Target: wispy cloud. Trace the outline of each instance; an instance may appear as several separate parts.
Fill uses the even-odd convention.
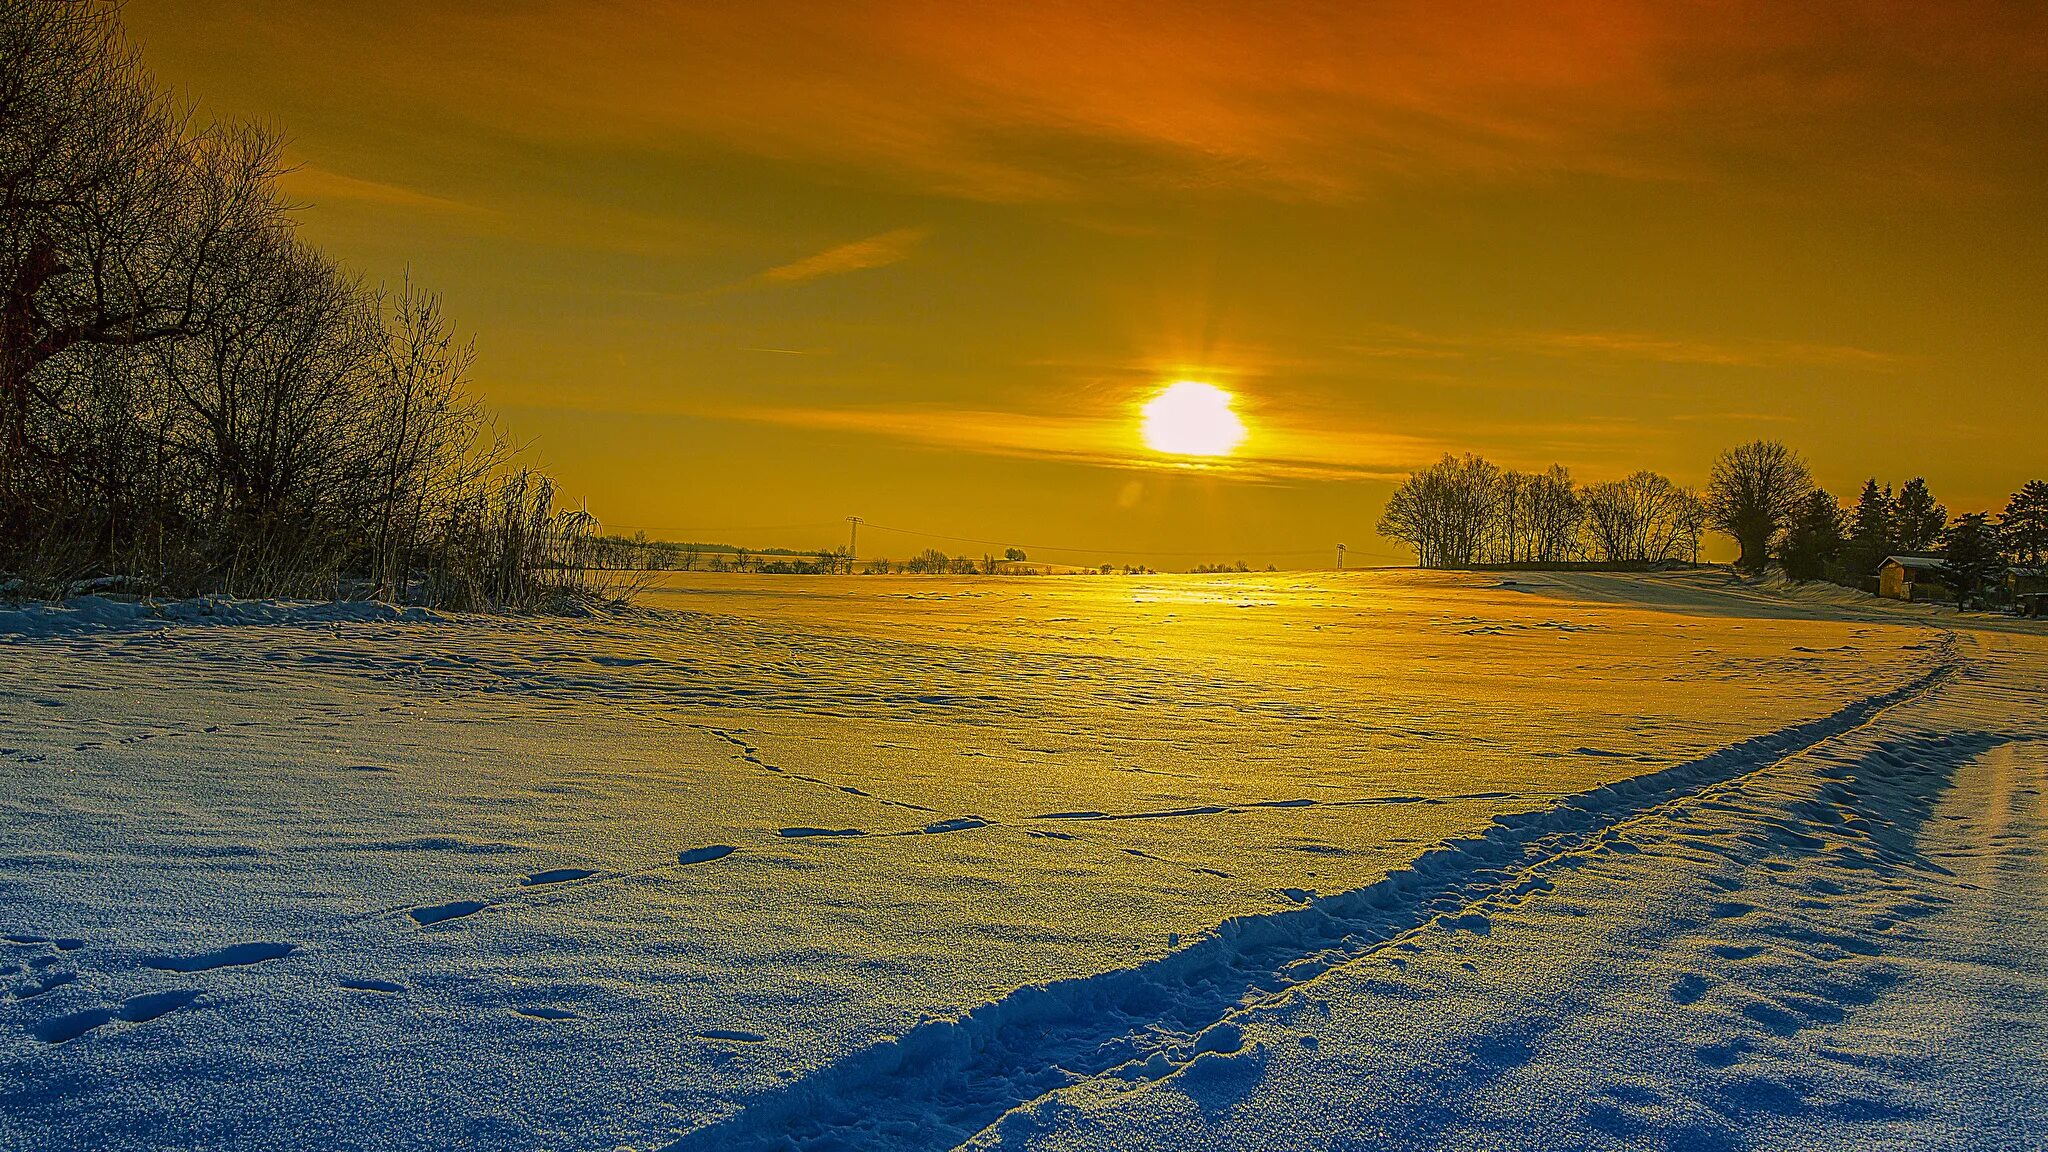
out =
[[[1758,339],[1707,339],[1627,331],[1510,330],[1456,335],[1389,328],[1343,346],[1346,353],[1367,358],[1434,360],[1497,358],[1519,355],[1563,359],[1602,358],[1738,368],[1806,366],[1886,371],[1898,367],[1904,359],[1894,354],[1841,344]]]
[[[761,284],[792,284],[891,265],[905,260],[928,235],[927,228],[905,227],[831,247],[811,255],[761,272],[753,279]]]
[[[1749,367],[1796,365],[1857,368],[1880,370],[1896,366],[1897,356],[1847,345],[1771,340],[1722,341],[1682,339],[1632,332],[1521,332],[1502,337],[1501,345],[1561,356],[1593,354],[1670,363]]]
[[[302,162],[285,172],[280,182],[289,195],[316,205],[338,201],[347,201],[397,207],[452,211],[471,211],[474,207],[459,201],[445,198],[400,185],[361,178],[308,162]]]
[[[694,5],[592,4],[562,0],[485,7],[364,0],[370,8],[249,0],[225,7],[241,39],[266,32],[280,45],[319,40],[328,50],[308,65],[332,68],[336,84],[381,84],[411,97],[391,114],[415,118],[424,99],[434,115],[508,133],[660,149],[702,143],[771,159],[865,171],[922,191],[991,200],[1100,199],[1123,188],[1222,188],[1317,200],[1361,196],[1391,183],[1456,178],[1523,180],[1573,173],[1646,180],[1718,180],[1781,172],[1855,182],[1880,191],[2033,188],[2027,157],[2048,79],[2048,9],[1996,0],[1900,5],[1588,0],[1568,4],[1306,3],[1050,0],[1028,3],[943,4],[914,0],[824,6],[803,0]]]
[[[943,407],[838,408],[815,406],[785,407],[737,407],[703,410],[699,414],[722,419],[877,436],[930,447],[1022,458],[1049,459],[1140,471],[1197,471],[1223,478],[1255,482],[1393,478],[1441,452],[1441,445],[1417,437],[1388,433],[1340,432],[1258,427],[1240,455],[1209,459],[1167,457],[1144,450],[1135,439],[1136,418],[1120,411],[1070,415]]]

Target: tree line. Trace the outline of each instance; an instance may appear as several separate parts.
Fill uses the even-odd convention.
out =
[[[0,586],[49,594],[83,577],[115,572],[147,592],[381,597],[463,607],[528,607],[589,590],[582,562],[596,525],[586,513],[557,511],[552,481],[521,466],[465,383],[474,356],[433,294],[407,280],[392,291],[372,287],[299,239],[279,180],[282,154],[277,134],[253,125],[199,118],[154,81],[121,26],[117,5],[103,0],[0,0]]]
[[[1951,519],[1922,478],[1912,478],[1895,490],[1872,477],[1850,508],[1816,485],[1804,458],[1781,442],[1760,440],[1729,449],[1714,462],[1706,491],[1697,493],[1651,471],[1582,487],[1562,465],[1537,474],[1504,470],[1476,455],[1450,456],[1411,474],[1391,495],[1377,530],[1412,547],[1424,567],[1593,563],[1622,567],[1697,561],[1702,535],[1710,529],[1730,537],[1740,549],[1736,567],[1756,573],[1776,561],[1790,578],[1865,587],[1886,559],[1898,555],[1940,558],[1942,582],[1961,604],[1995,601],[2009,568],[2037,570],[2048,560],[2048,481],[2031,480],[2014,493],[2001,515],[1973,513]]]
[[[1412,474],[1391,496],[1378,527],[1379,534],[1412,546],[1424,567],[1469,567],[1477,565],[1552,565],[1591,561],[1627,567],[1697,559],[1708,511],[1699,495],[1654,472],[1640,471],[1623,479],[1581,486],[1561,464],[1536,474],[1505,470],[1477,455],[1451,456]]]
[[[2041,572],[2048,561],[2048,480],[2030,480],[2012,494],[2001,513],[1969,513],[1951,518],[1921,478],[1908,481],[1896,491],[1873,478],[1866,481],[1854,505],[1842,507],[1826,491],[1815,488],[1795,508],[1779,532],[1777,556],[1789,577],[1801,580],[1828,580],[1850,586],[1864,586],[1890,556],[1921,556],[1941,560],[1937,582],[1961,605],[1991,606],[2004,598],[2007,576],[2015,570],[2029,576],[2036,591],[2048,591]]]

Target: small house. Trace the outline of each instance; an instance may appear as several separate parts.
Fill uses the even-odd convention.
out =
[[[2038,618],[2048,615],[2048,569],[2041,568],[2013,567],[2007,570],[2006,580],[2013,602],[2022,615]]]
[[[1940,558],[1913,556],[1890,556],[1878,568],[1879,595],[1888,598],[1910,601],[1914,598],[1914,585],[1918,583],[1940,587],[1940,578],[1944,563]]]

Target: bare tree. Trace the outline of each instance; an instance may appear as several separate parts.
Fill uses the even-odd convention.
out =
[[[483,418],[477,402],[464,393],[467,373],[474,360],[473,344],[458,340],[437,295],[418,288],[407,274],[396,296],[389,300],[385,322],[387,338],[377,379],[374,425],[381,465],[381,487],[372,552],[376,587],[390,595],[403,587],[430,509],[486,475],[502,456],[502,446],[494,443],[472,459]]]
[[[1552,564],[1570,561],[1578,556],[1586,512],[1585,503],[1568,470],[1561,465],[1552,465],[1547,471],[1530,477],[1524,496],[1527,511],[1526,518],[1530,540],[1528,558],[1535,562]]]
[[[1680,489],[1680,499],[1673,523],[1675,547],[1683,547],[1686,562],[1697,566],[1700,560],[1702,539],[1710,523],[1710,510],[1706,499],[1698,490],[1688,487]],[[1677,559],[1679,554],[1675,551],[1669,559]]]
[[[1611,563],[1658,563],[1684,558],[1696,546],[1699,502],[1693,494],[1654,472],[1640,471],[1622,480],[1592,485],[1584,491],[1588,535],[1603,559]]]
[[[210,323],[187,338],[156,345],[150,362],[170,388],[178,415],[170,448],[210,483],[198,513],[221,533],[227,588],[234,589],[249,572],[304,574],[324,567],[316,553],[339,558],[357,522],[376,502],[374,445],[364,436],[383,334],[371,300],[332,265],[279,230],[230,252],[231,281],[209,305]]]
[[[1392,494],[1377,529],[1381,535],[1407,543],[1415,549],[1423,567],[1467,567],[1481,559],[1490,533],[1500,469],[1482,458],[1469,454],[1461,458],[1448,454],[1436,464],[1414,473]]]
[[[1770,544],[1814,487],[1810,473],[1803,459],[1780,442],[1759,440],[1725,451],[1713,466],[1707,499],[1710,524],[1734,538],[1740,547],[1738,566],[1752,571],[1761,570],[1769,557]]]
[[[1482,551],[1483,558],[1491,562],[1513,564],[1521,561],[1527,556],[1529,539],[1529,490],[1532,476],[1513,470],[1502,470],[1494,481],[1486,538]]]
[[[110,570],[164,590],[316,595],[369,589],[392,598],[425,597],[460,606],[537,606],[557,596],[591,593],[591,573],[610,563],[593,517],[555,509],[552,482],[518,466],[465,386],[472,351],[457,339],[438,298],[407,281],[392,298],[374,294],[297,239],[276,182],[278,145],[273,133],[230,123],[201,123],[156,86],[123,33],[114,0],[0,0],[0,567],[38,588],[59,589],[84,569]]]
[[[214,280],[230,275],[234,251],[277,225],[285,208],[275,187],[278,141],[262,130],[230,124],[198,126],[157,89],[119,25],[116,5],[98,0],[5,0],[0,10],[0,514],[17,520],[27,512],[30,471],[51,466],[55,449],[29,439],[35,408],[57,402],[38,371],[59,357],[96,346],[135,347],[194,334],[206,325]]]

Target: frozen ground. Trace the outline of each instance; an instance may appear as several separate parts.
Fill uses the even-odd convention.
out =
[[[527,1149],[1402,1147],[2040,1147],[2048,1143],[2048,798],[2048,638],[2038,630],[1727,586],[1721,577],[1355,575],[1010,580],[683,578],[631,618],[500,621],[282,605],[182,607],[166,621],[104,603],[0,618],[0,1148]]]

